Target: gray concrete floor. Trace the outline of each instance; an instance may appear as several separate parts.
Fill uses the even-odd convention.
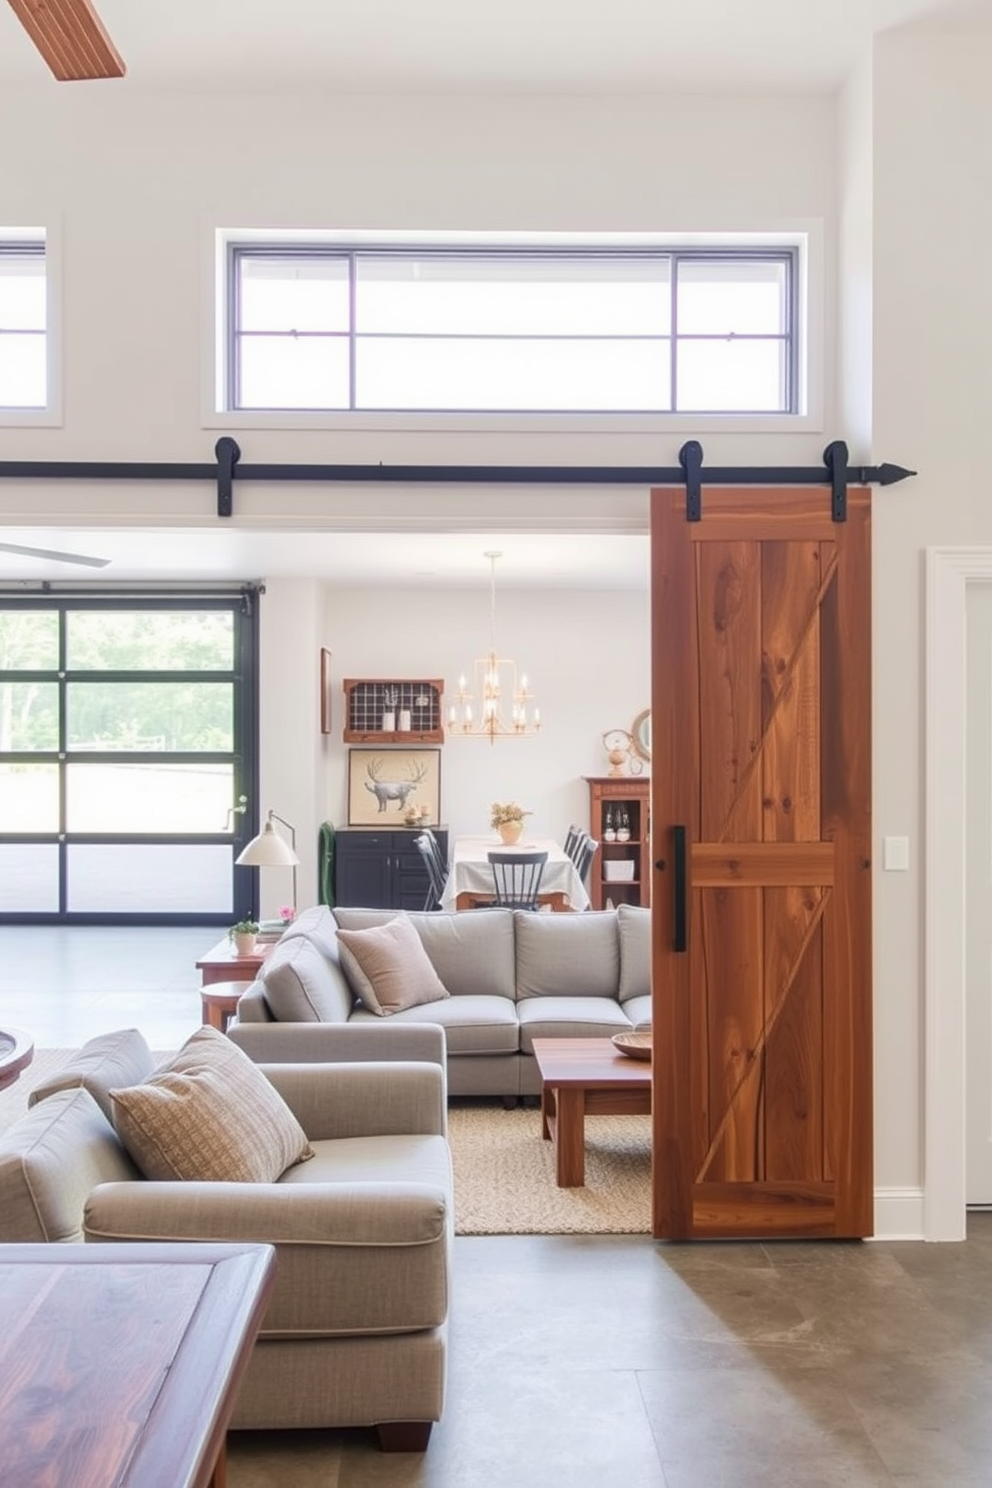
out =
[[[460,1237],[455,1245],[447,1407],[424,1456],[381,1454],[370,1431],[235,1434],[230,1443],[229,1488],[549,1488],[838,1488],[988,1488],[992,1481],[992,1214],[972,1214],[966,1243],[941,1246],[901,1242],[660,1245],[645,1237]],[[172,1049],[200,1024],[196,956],[219,937],[209,930],[2,929],[0,933],[0,1019],[31,1030],[39,1047],[71,1047],[113,1027],[138,1026],[154,1048]]]

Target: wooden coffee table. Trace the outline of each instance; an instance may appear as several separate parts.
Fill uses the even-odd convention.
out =
[[[557,1186],[575,1187],[584,1185],[584,1122],[586,1114],[651,1114],[652,1062],[634,1059],[619,1053],[609,1038],[533,1039],[533,1049],[542,1080],[541,1104],[542,1136],[555,1144]]]

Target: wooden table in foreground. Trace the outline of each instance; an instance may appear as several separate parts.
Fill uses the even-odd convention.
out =
[[[255,951],[249,956],[239,956],[226,935],[222,940],[210,948],[195,964],[201,972],[201,982],[204,987],[219,982],[244,980],[250,983],[254,980],[265,958],[272,949],[275,942],[267,942],[257,945]]]
[[[81,1245],[24,1244],[0,1246],[0,1433],[3,1483],[50,1488],[224,1488],[226,1476],[225,1432],[275,1278],[275,1251],[270,1245],[130,1243]]]
[[[542,1080],[541,1109],[543,1138],[553,1140],[556,1157],[556,1180],[559,1187],[583,1186],[585,1169],[584,1124],[586,1114],[651,1114],[651,1061],[633,1059],[619,1053],[609,1038],[579,1038],[533,1039],[533,1048]]]
[[[15,1082],[23,1070],[33,1060],[34,1044],[30,1036],[22,1030],[14,1028],[0,1029],[0,1091]]]

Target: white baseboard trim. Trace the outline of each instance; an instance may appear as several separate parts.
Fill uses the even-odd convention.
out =
[[[876,1188],[874,1194],[874,1211],[875,1233],[873,1238],[877,1240],[924,1240],[924,1190],[917,1188]]]

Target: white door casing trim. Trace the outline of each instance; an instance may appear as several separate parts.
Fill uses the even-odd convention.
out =
[[[966,1231],[965,979],[965,786],[967,583],[992,582],[992,548],[927,548],[926,553],[925,702],[924,1113],[924,1239],[932,1241],[963,1241]]]

